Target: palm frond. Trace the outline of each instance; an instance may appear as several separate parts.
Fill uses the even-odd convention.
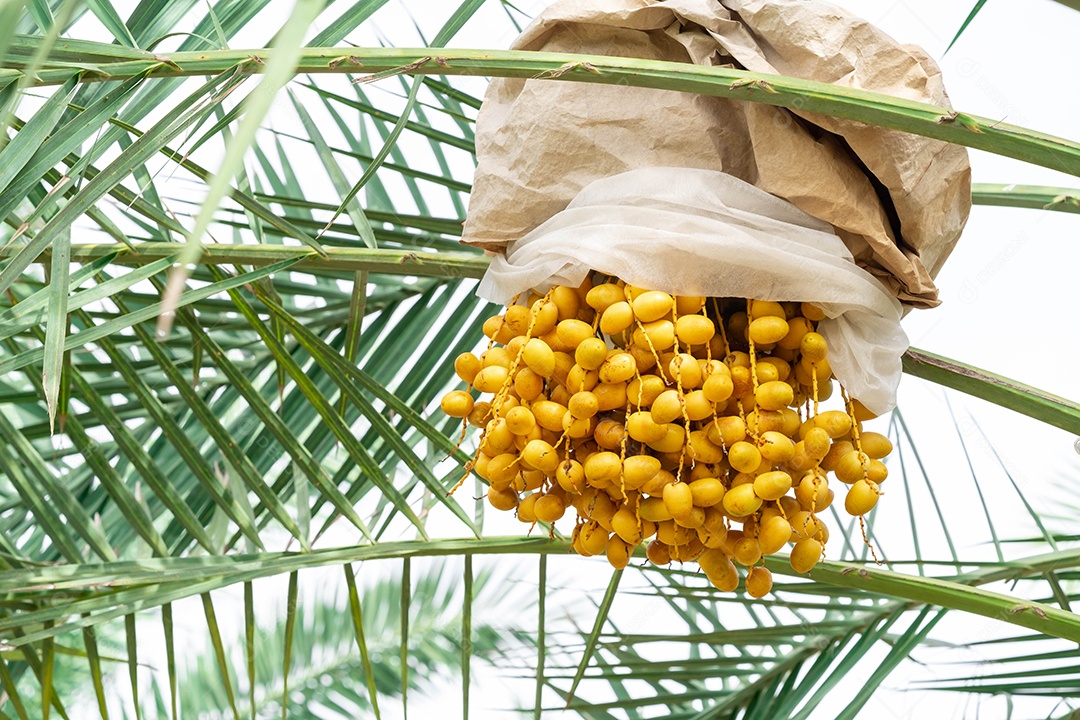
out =
[[[241,717],[266,716],[282,709],[291,717],[313,718],[311,707],[324,707],[344,718],[378,711],[378,698],[403,703],[403,690],[423,692],[444,679],[449,670],[460,667],[461,598],[466,590],[456,576],[446,572],[448,563],[437,562],[409,578],[409,592],[418,601],[409,618],[407,637],[395,633],[407,609],[397,602],[405,581],[403,575],[381,573],[378,579],[358,588],[354,575],[346,574],[345,591],[323,578],[324,589],[313,598],[287,593],[285,609],[269,621],[255,612],[253,594],[244,603],[251,625],[244,637],[223,636],[221,654],[232,667],[248,666],[251,674],[237,672],[230,680],[236,683],[235,691],[225,686],[214,645],[199,654],[188,655],[178,670],[179,706],[184,714],[197,718],[220,717],[232,691]],[[471,655],[482,661],[492,661],[500,655],[502,626],[484,619],[473,628]],[[478,574],[473,585],[477,599],[494,610],[522,600],[517,596],[499,591],[497,577],[487,570]],[[361,646],[354,635],[340,630],[356,620],[355,607],[362,606],[368,611],[362,624],[375,631]],[[151,675],[151,693],[166,696],[168,680],[160,672]],[[410,679],[405,689],[397,681],[407,665]],[[288,668],[277,660],[287,654],[292,658]],[[250,654],[251,664],[237,662]],[[398,655],[399,645],[406,651]]]
[[[705,67],[671,62],[543,52],[442,50],[437,48],[334,48],[306,49],[297,62],[297,73],[349,73],[359,66],[380,77],[403,74],[484,75],[612,84],[663,89],[751,101],[839,117],[921,135],[1026,161],[1073,175],[1080,174],[1080,145],[1072,141],[1003,123],[991,119],[885,95],[799,79],[718,67]],[[228,72],[241,76],[259,72],[270,56],[266,51],[225,51],[172,53],[166,66],[156,59],[133,60],[129,57],[105,59],[109,47],[85,42],[87,52],[96,51],[94,71],[114,79],[126,78],[137,72],[148,72],[150,77],[163,78],[197,75],[215,76]],[[35,87],[66,83],[73,73],[65,69],[39,71]],[[13,70],[10,75],[0,75],[0,81],[14,82],[23,75],[21,70]],[[18,56],[11,56],[7,62],[18,68]]]
[[[371,47],[370,26],[392,10],[384,0],[299,4],[285,27],[266,27],[266,1],[142,0],[126,19],[116,3],[31,0],[0,5],[0,101],[5,109],[0,168],[0,538],[0,712],[16,717],[112,715],[243,717],[283,702],[294,718],[306,715],[293,690],[315,695],[341,718],[366,712],[373,697],[401,698],[439,668],[461,667],[463,714],[477,700],[474,658],[496,660],[528,680],[528,710],[567,705],[583,717],[806,718],[823,698],[844,694],[840,715],[849,718],[912,657],[937,663],[935,628],[954,609],[990,618],[986,650],[932,687],[1016,698],[1075,694],[1064,639],[1080,639],[1075,603],[1080,561],[1075,532],[1031,505],[1008,475],[980,468],[973,435],[960,442],[993,542],[979,547],[949,527],[953,489],[918,452],[925,438],[898,413],[891,422],[898,452],[889,499],[908,514],[911,539],[887,534],[886,566],[870,566],[857,524],[838,525],[838,554],[803,578],[776,557],[777,593],[765,602],[719,592],[689,568],[630,567],[587,603],[581,588],[559,588],[564,573],[596,574],[596,562],[570,557],[563,539],[512,537],[462,490],[450,497],[469,457],[456,447],[460,426],[437,415],[437,399],[454,382],[453,357],[476,346],[489,307],[472,293],[487,264],[481,253],[458,245],[471,178],[478,97],[467,75],[489,75],[660,88],[798,108],[900,129],[1080,176],[1080,144],[965,113],[792,78],[621,58],[444,48],[485,4],[474,0],[446,5],[423,48]],[[912,351],[906,371],[1073,432],[1080,428],[1077,403],[927,352]],[[501,606],[481,560],[517,555],[529,579],[517,580],[538,602],[538,632],[486,622]],[[1077,213],[1074,189],[980,184],[975,203]],[[269,626],[257,624],[255,586],[287,577],[280,597],[298,600]],[[307,576],[338,575],[347,567],[343,596],[310,604]],[[192,660],[176,615],[191,608],[210,643]],[[1021,533],[1006,534],[996,494],[1027,505]],[[351,569],[359,561],[366,568],[402,562],[405,580],[372,581]],[[228,622],[223,597],[243,587],[244,621]],[[150,683],[145,637],[165,637]],[[1026,642],[1039,669],[986,669],[1019,661]],[[175,314],[167,337],[153,331],[163,310]],[[448,556],[446,578],[417,568]],[[93,40],[79,36],[84,21],[109,33]],[[109,696],[117,674],[131,690]],[[507,23],[521,14],[504,1]],[[233,50],[236,39],[263,47]]]

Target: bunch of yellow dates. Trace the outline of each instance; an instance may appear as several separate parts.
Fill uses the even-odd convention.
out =
[[[483,325],[490,346],[480,357],[468,352],[455,359],[455,372],[470,388],[445,394],[441,410],[484,430],[471,468],[489,483],[487,499],[496,509],[515,512],[523,523],[555,523],[572,507],[577,514],[571,545],[581,556],[604,555],[615,568],[625,567],[636,547],[647,541],[647,559],[656,564],[696,560],[711,582],[722,591],[737,589],[740,565],[746,568],[746,593],[758,598],[771,591],[772,577],[762,560],[791,543],[790,564],[796,572],[809,572],[821,559],[830,534],[820,514],[834,502],[834,488],[845,487],[845,511],[860,518],[875,506],[888,470],[881,461],[893,448],[886,436],[862,430],[861,422],[874,416],[841,389],[840,409],[818,410],[835,393],[826,340],[815,330],[824,313],[807,303],[673,295],[594,275],[578,288],[562,286],[518,300]],[[488,398],[475,402],[471,389]]]

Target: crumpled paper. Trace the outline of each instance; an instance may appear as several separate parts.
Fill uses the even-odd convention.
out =
[[[924,137],[850,121],[756,103],[661,90],[555,80],[495,78],[489,87],[476,127],[478,165],[462,242],[499,252],[561,211],[593,180],[644,167],[687,167],[725,172],[788,201],[806,213],[831,224],[860,266],[880,280],[907,307],[929,307],[939,304],[934,278],[960,235],[970,209],[970,168],[965,148]],[[742,68],[757,72],[788,75],[950,107],[937,65],[919,48],[899,44],[872,25],[831,4],[817,0],[559,0],[542,13],[513,44],[515,49],[630,57]]]

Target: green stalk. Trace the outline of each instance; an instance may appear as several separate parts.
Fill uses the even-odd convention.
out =
[[[1072,433],[1080,434],[1080,404],[1045,392],[1002,376],[923,351],[912,348],[903,356],[903,369],[905,373],[957,390],[1010,409]]]
[[[616,57],[516,51],[427,48],[342,48],[302,48],[295,73],[369,73],[380,77],[401,74],[424,75],[477,75],[599,83],[670,90],[758,102],[842,118],[917,134],[998,154],[1080,176],[1080,143],[933,105],[819,82],[720,67]],[[64,61],[69,54],[95,58],[84,62],[80,82],[123,80],[146,71],[150,77],[181,77],[215,75],[234,67],[239,73],[261,74],[271,56],[267,49],[183,52],[137,59],[114,46],[84,41],[70,41],[66,50],[50,54],[50,61]],[[56,85],[72,77],[70,67],[41,68],[33,85]],[[0,87],[23,80],[17,57],[8,56],[8,69],[0,70]]]
[[[1038,209],[1080,214],[1080,190],[1073,188],[1019,185],[1011,184],[974,184],[972,190],[972,200],[975,205]]]
[[[211,265],[239,265],[262,267],[286,260],[302,259],[292,267],[296,270],[315,269],[454,278],[481,278],[489,261],[477,252],[448,252],[432,253],[360,248],[325,247],[326,257],[322,258],[311,248],[297,246],[241,244],[212,244],[203,247],[197,263]],[[71,246],[70,262],[83,263],[118,252],[113,264],[137,266],[176,256],[179,246],[176,242],[148,242],[136,244],[136,252],[131,252],[122,244],[79,243]],[[0,259],[11,257],[20,251],[19,245],[0,248]],[[50,256],[47,250],[36,261],[47,262]]]
[[[0,621],[0,635],[10,644],[19,646],[130,613],[133,607],[143,609],[241,582],[305,569],[368,560],[487,554],[568,554],[569,542],[542,538],[500,537],[496,538],[390,542],[300,553],[273,553],[261,555],[148,559],[136,561],[60,566],[9,571],[0,580],[0,592],[35,598],[62,590],[88,590],[107,584],[109,592],[99,597],[87,597],[25,613],[13,621]],[[828,585],[853,588],[919,605],[928,604],[968,612],[1034,630],[1043,634],[1080,642],[1080,615],[1042,603],[984,590],[975,586],[1007,578],[1016,579],[1041,575],[1049,565],[1058,570],[1080,566],[1080,548],[1011,562],[1008,573],[1000,566],[948,580],[906,575],[870,566],[836,561],[821,561],[809,575],[810,579]],[[776,574],[804,577],[792,570],[785,556],[771,556],[765,563]],[[13,624],[25,627],[62,619],[57,626],[16,636],[11,633]],[[643,547],[635,555],[644,558]]]

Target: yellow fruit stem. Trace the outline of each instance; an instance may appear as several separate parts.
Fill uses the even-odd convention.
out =
[[[819,389],[817,373],[817,364],[812,362],[811,367],[812,389],[813,417],[816,417],[819,413]],[[820,476],[815,472],[814,479],[814,489],[813,502],[810,511],[810,518],[816,520],[817,492],[820,482]],[[815,460],[814,466],[810,471],[820,466],[820,460]],[[823,553],[826,543],[822,542]]]
[[[758,386],[758,382],[756,370],[756,351],[755,344],[748,332],[748,338],[752,389],[756,392]],[[752,299],[746,299],[747,310],[748,326],[753,323],[752,304]]]
[[[625,424],[624,431],[620,439],[620,473],[619,477],[620,483],[620,490],[625,500],[626,499],[625,484],[625,478],[624,465],[626,457],[626,449],[628,432],[625,429]],[[629,417],[631,408],[631,402],[628,396],[626,410],[626,417]],[[640,528],[640,517],[638,520]]]
[[[480,452],[479,447],[473,459],[466,463],[464,467],[465,471],[464,475],[461,478],[449,492],[448,495],[451,496],[462,486],[469,477],[475,465],[475,461],[479,456]]]
[[[462,422],[460,435],[453,449],[447,453],[443,460],[449,459],[451,457],[458,451],[466,439],[468,424],[468,415],[462,419]]]
[[[742,401],[741,399],[736,399],[736,403],[738,408],[738,414],[740,418],[743,422],[744,426],[749,433],[750,428],[746,422],[746,416]],[[756,442],[756,431],[752,436]]]
[[[634,370],[634,379],[637,380],[639,389],[638,394],[639,401],[641,398],[643,389],[644,389],[643,379],[635,359]],[[629,418],[631,405],[630,395],[628,391],[627,396],[627,413],[626,417]],[[641,409],[641,405],[640,402],[634,404],[639,412]],[[625,425],[625,419],[624,421],[624,427]]]
[[[505,381],[493,399],[490,412],[497,418],[499,417],[497,408],[513,383],[515,373],[521,358],[520,351],[512,362]],[[449,492],[451,496],[462,486],[472,470],[467,463],[465,474]],[[526,333],[526,341],[529,339],[537,318],[537,314],[532,314]],[[474,464],[479,457],[483,436],[481,436],[472,463]],[[454,450],[455,453],[465,439],[466,426],[462,427],[462,436]],[[520,297],[521,293],[513,297],[507,307],[515,305]],[[495,339],[491,337],[487,347],[489,351],[494,347]],[[547,301],[551,293],[550,289],[542,300]],[[487,415],[483,419],[487,419]]]
[[[723,315],[717,298],[711,298],[713,303],[714,312],[717,318],[716,322],[720,332],[724,347],[725,357],[730,354],[730,346],[727,338]]]
[[[756,370],[756,350],[754,342],[748,331],[747,336],[749,351],[752,389],[755,394],[758,387],[758,382]],[[752,309],[752,299],[746,299],[747,310],[748,325],[753,322]],[[757,423],[752,430],[748,426],[747,429],[751,432],[751,436],[757,445],[759,441],[759,437],[757,429]],[[745,417],[741,399],[738,400],[740,416],[745,422]]]
[[[726,457],[727,452],[727,448],[722,436],[719,432],[718,417],[716,410],[716,403],[710,403],[712,410],[712,424],[717,430],[721,440],[720,444]],[[707,366],[711,368],[712,359],[711,346],[711,340],[705,343]],[[700,312],[704,317],[708,318],[706,305],[704,303]],[[723,323],[721,317],[717,321],[722,328]],[[716,302],[714,297],[714,309],[716,309]],[[725,347],[726,345],[726,337],[725,339]]]
[[[877,565],[883,565],[882,561],[877,556],[874,546],[868,539],[866,531],[866,524],[863,516],[859,516],[859,520],[862,537],[864,543],[871,553],[872,557]]]
[[[495,337],[490,338],[485,352],[491,350],[496,344]],[[521,295],[521,292],[512,298],[510,302],[506,307],[508,308],[516,304]],[[491,402],[491,407],[488,414],[481,418],[481,422],[487,420],[488,416],[494,412],[495,407],[495,403]],[[513,373],[508,373],[508,380],[512,382]],[[503,321],[505,324],[505,310],[503,316]]]
[[[668,381],[664,372],[660,358],[649,336],[645,332],[642,324],[635,314],[634,323],[642,331],[642,335],[649,347],[651,353],[656,361],[656,366],[659,376],[666,384]],[[630,292],[628,286],[624,286],[624,293],[626,301],[632,305]]]
[[[620,458],[625,461],[626,446],[628,434],[626,427],[626,419],[630,418],[632,406],[636,406],[637,410],[641,411],[641,403],[632,403],[628,393],[627,400],[627,404],[624,421],[624,430],[620,445]],[[635,361],[634,372],[634,376],[639,384],[638,398],[640,400],[643,387],[643,380]],[[639,532],[643,530],[642,521],[640,515],[640,500],[635,505],[634,510]],[[620,475],[620,479],[623,483],[622,488],[623,495],[625,496],[625,492],[624,475]],[[639,454],[646,455],[647,453],[644,445],[642,443]]]
[[[592,500],[588,506],[585,514],[588,518],[592,519],[598,497],[598,495],[594,494]]]
[[[462,419],[461,432],[459,438],[454,447],[445,457],[444,460],[449,458],[460,449],[466,438],[468,425],[468,415]],[[468,472],[472,470],[468,467],[465,477],[455,485],[454,489],[450,493],[452,496],[454,490],[458,488],[468,476]],[[487,345],[486,351],[490,351],[495,345],[495,338],[491,337]],[[511,305],[515,304],[520,296],[520,293],[511,300]],[[466,392],[473,390],[473,383],[469,382],[466,391]],[[487,420],[487,415],[481,419],[482,420]],[[478,457],[478,453],[474,458]]]
[[[860,462],[864,456],[862,449],[860,434],[852,400],[845,388],[841,384],[841,392],[845,405],[847,411],[852,423],[852,437],[854,446],[860,457]],[[862,462],[863,472],[863,479],[869,482],[869,461]]]
[[[717,434],[720,439],[720,445],[724,452],[725,458],[728,453],[728,448],[719,427],[719,418],[714,411],[712,422],[713,427],[717,430]]]
[[[474,460],[470,460],[464,465],[465,473],[462,477],[449,492],[448,495],[452,496],[464,483],[469,477],[474,467]],[[479,450],[477,452],[479,455]]]
[[[859,430],[858,425],[858,421],[855,415],[853,401],[845,388],[841,384],[841,394],[845,403],[845,407],[852,421],[852,433],[853,443],[861,459],[863,455]],[[862,537],[864,543],[869,550],[876,564],[881,565],[882,561],[878,558],[874,546],[868,539],[866,529],[865,520],[863,516],[859,516],[859,520]],[[863,462],[863,472],[864,480],[870,483],[868,475],[869,469],[869,462]],[[880,496],[880,491],[874,490]],[[871,487],[876,487],[876,484]]]
[[[812,396],[814,415],[815,416],[819,413],[819,390],[817,374],[817,368],[816,363],[812,365],[811,377],[812,375]],[[817,491],[820,484],[820,476],[815,472],[814,479],[814,501],[810,513],[812,518],[816,519]],[[814,464],[810,471],[812,471],[820,467],[821,459],[815,459]],[[822,542],[823,549],[826,543]]]
[[[677,393],[685,425],[684,443],[680,452],[680,459],[675,482],[682,482],[682,476],[688,452],[691,424],[686,407],[685,396],[681,380],[681,367],[683,360],[681,356],[681,351],[677,334],[674,339],[674,358]],[[677,324],[678,317],[677,304],[673,298],[672,311],[673,324]]]
[[[512,361],[506,379],[495,396],[491,404],[495,417],[499,417],[498,410],[509,389],[513,384],[515,375],[524,353],[524,343],[521,352],[518,352]],[[531,338],[533,329],[540,313],[531,313],[530,320],[526,330],[525,339],[526,345]],[[547,303],[554,288],[551,288],[543,297],[540,302]]]
[[[602,313],[600,312],[594,311],[594,315],[591,324],[594,336],[596,335],[599,325]]]
[[[723,344],[725,359],[731,352],[730,345],[727,337],[725,323],[720,302],[716,297],[711,298],[716,319],[716,324],[719,330]],[[715,412],[715,406],[714,404],[713,424],[717,428],[721,441],[721,445],[726,456],[728,448],[722,434],[719,431],[718,418]],[[723,520],[726,529],[730,531],[731,525],[731,521],[726,515]],[[745,421],[743,414],[741,402],[737,399],[736,400],[739,410],[740,417]],[[709,344],[707,352],[711,353],[711,344]],[[729,483],[725,483],[726,488]]]

